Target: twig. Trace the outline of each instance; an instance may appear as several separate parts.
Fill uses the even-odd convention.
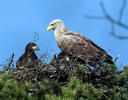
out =
[[[91,19],[101,19],[99,20],[103,19],[107,19],[106,18],[105,16],[95,16],[87,15],[86,13],[85,17]]]
[[[114,62],[115,63],[120,56],[119,54],[115,59]]]
[[[11,68],[11,64],[13,63],[14,54],[13,52],[9,60],[8,66],[6,70],[7,70],[8,72],[9,68]]]
[[[33,40],[34,42],[38,40],[39,40],[39,35],[36,31],[34,34]]]
[[[126,2],[127,4],[126,0],[123,0],[123,4],[120,10],[119,21],[120,22],[122,18],[124,10],[126,6]]]
[[[104,19],[108,20],[111,24],[112,26],[110,34],[115,37],[119,39],[128,39],[128,36],[124,36],[118,35],[115,33],[115,25],[117,25],[123,28],[128,30],[128,25],[125,24],[121,22],[121,21],[125,7],[126,7],[126,0],[123,0],[123,4],[120,10],[119,17],[119,19],[117,20],[114,19],[110,16],[105,8],[104,4],[102,3],[104,2],[100,2],[100,4],[102,11],[104,15],[105,16],[95,16],[87,15],[86,13],[85,17],[87,18],[94,19]]]

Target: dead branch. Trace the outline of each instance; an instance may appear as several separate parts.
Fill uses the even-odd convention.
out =
[[[9,64],[7,65],[10,67],[13,61],[14,55],[14,53],[12,53],[12,54],[9,60],[10,60]]]
[[[35,42],[39,40],[39,34],[36,32],[35,31],[33,38],[34,43]]]
[[[7,68],[4,70],[8,71],[11,67],[11,66],[13,62],[14,54],[13,52],[10,58],[9,57],[9,62]]]
[[[91,19],[97,19],[95,20],[100,19],[105,19],[109,21],[111,25],[111,30],[110,34],[116,38],[121,39],[128,39],[128,36],[126,36],[116,35],[118,34],[114,31],[116,30],[115,27],[116,25],[128,30],[128,25],[127,25],[120,21],[122,21],[122,16],[123,16],[126,5],[126,0],[123,0],[123,4],[121,8],[120,9],[119,16],[118,20],[116,20],[110,16],[110,13],[109,15],[106,9],[104,4],[102,3],[104,2],[100,2],[100,6],[104,15],[105,16],[95,16],[87,15],[86,13],[85,17]]]
[[[117,59],[121,56],[119,55],[115,58],[114,63],[116,63]]]

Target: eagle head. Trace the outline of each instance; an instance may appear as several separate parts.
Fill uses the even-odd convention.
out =
[[[64,23],[62,23],[64,22],[58,19],[57,20],[53,20],[49,25],[47,29],[47,31],[49,31],[53,29],[54,30],[60,29],[64,29],[65,27]]]
[[[39,50],[39,48],[35,43],[31,42],[29,43],[28,43],[25,49],[25,51],[32,51]]]

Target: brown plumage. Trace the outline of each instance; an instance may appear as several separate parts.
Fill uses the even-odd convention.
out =
[[[52,28],[55,32],[55,38],[57,43],[59,47],[62,51],[63,52],[68,55],[72,55],[72,56],[80,59],[86,63],[84,64],[95,65],[97,62],[97,64],[102,62],[106,62],[112,64],[113,64],[112,57],[107,54],[107,52],[95,44],[94,42],[82,35],[71,31],[67,29],[66,28],[64,24],[61,20],[56,20],[52,21],[47,29],[47,31],[51,30]]]
[[[24,67],[30,64],[32,65],[33,64],[37,64],[39,62],[38,58],[34,52],[34,51],[39,49],[35,43],[29,42],[31,43],[28,43],[25,49],[25,53],[20,57],[16,64],[16,68],[17,66],[18,68],[23,66]]]

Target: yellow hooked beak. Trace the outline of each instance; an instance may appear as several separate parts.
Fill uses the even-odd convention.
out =
[[[34,50],[38,50],[40,49],[36,46],[33,46],[32,49]]]
[[[47,30],[48,32],[55,27],[53,26],[48,26]]]

